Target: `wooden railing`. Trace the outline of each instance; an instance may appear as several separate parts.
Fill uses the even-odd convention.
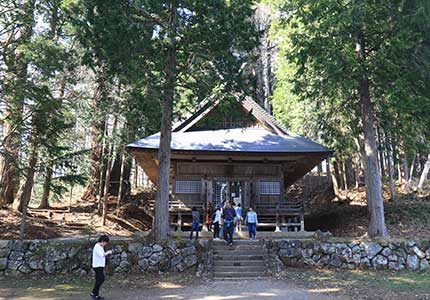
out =
[[[281,228],[285,228],[289,231],[304,231],[304,207],[303,202],[299,201],[297,202],[267,203],[257,203],[254,210],[257,212],[259,221],[258,227],[275,227],[277,231],[281,231]],[[171,225],[176,227],[179,231],[184,226],[189,226],[191,225],[187,220],[191,214],[192,207],[196,207],[201,212],[201,224],[204,225],[204,204],[198,199],[189,200],[185,203],[172,197],[169,202],[169,209],[171,221]],[[146,209],[150,211],[154,211],[155,199],[147,203]]]
[[[192,207],[196,207],[199,211],[204,209],[204,205],[200,200],[191,202],[183,203],[184,202],[178,200],[170,199],[169,202],[169,211],[173,212],[176,211],[191,211]],[[155,204],[155,200],[150,200],[147,204],[147,208],[150,210],[154,210]]]
[[[259,217],[259,226],[264,226],[268,227],[275,226],[275,231],[281,231],[282,227],[287,229],[289,231],[304,231],[304,209],[303,202],[286,202],[274,204],[268,203],[257,203],[255,209]]]

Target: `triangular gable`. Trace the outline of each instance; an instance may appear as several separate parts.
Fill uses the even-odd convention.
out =
[[[236,98],[238,109],[233,109],[234,113],[243,113],[243,119],[252,122],[252,120],[260,126],[273,133],[279,135],[283,134],[288,135],[292,135],[260,106],[255,101],[248,97],[243,100]],[[196,112],[184,121],[174,126],[172,130],[174,132],[185,132],[189,131],[202,130],[202,124],[208,123],[210,118],[214,116],[219,108],[222,104],[220,100],[208,99],[200,104]],[[226,129],[228,128],[219,127],[218,129]],[[240,126],[243,127],[253,127],[251,126]]]

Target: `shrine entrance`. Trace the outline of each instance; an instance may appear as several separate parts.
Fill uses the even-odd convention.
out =
[[[249,181],[244,180],[226,179],[220,180],[213,180],[212,184],[213,192],[212,203],[214,207],[221,206],[227,201],[237,206],[239,204],[243,207],[245,205],[249,205],[250,201],[249,196],[251,192],[246,190],[250,187]],[[210,199],[207,200],[210,201]]]

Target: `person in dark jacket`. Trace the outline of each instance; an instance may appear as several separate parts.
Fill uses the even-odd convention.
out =
[[[224,210],[223,211],[224,229],[224,237],[228,244],[231,245],[233,244],[233,233],[234,221],[236,216],[236,212],[234,208],[232,208],[229,202],[227,202]]]
[[[193,207],[192,210],[192,224],[190,234],[190,240],[192,240],[193,236],[193,232],[196,231],[196,239],[197,241],[199,237],[200,219],[200,215],[196,207]]]

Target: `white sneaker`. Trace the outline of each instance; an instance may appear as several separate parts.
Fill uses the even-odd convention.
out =
[[[214,240],[218,241],[220,239],[218,238],[214,238]]]

